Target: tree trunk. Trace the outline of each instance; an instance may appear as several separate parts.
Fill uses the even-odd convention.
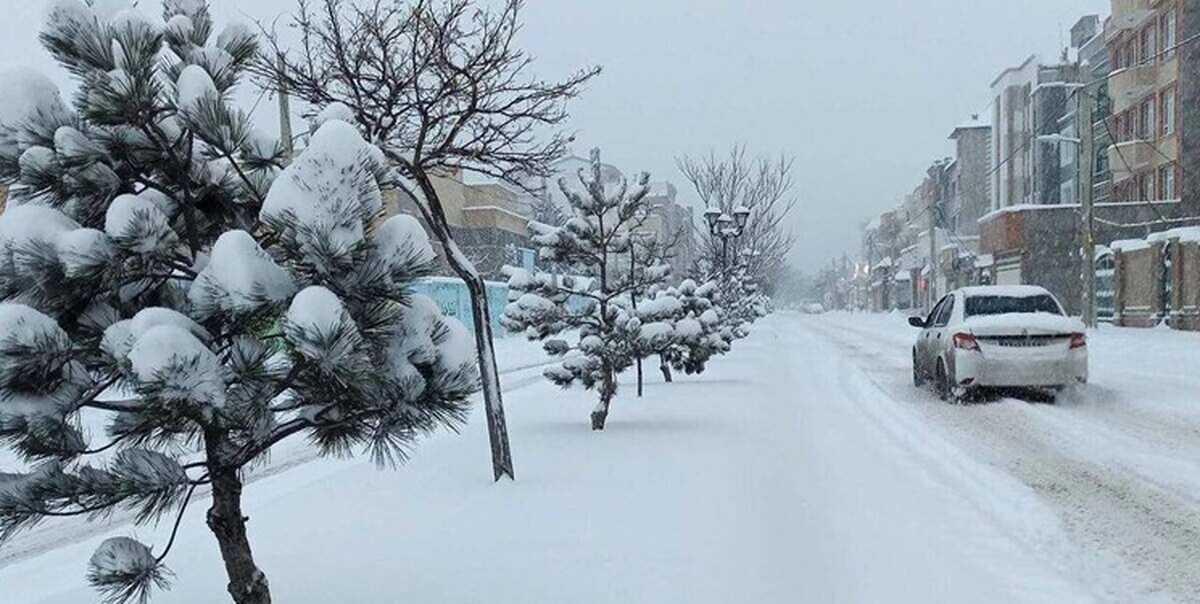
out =
[[[217,539],[229,581],[227,589],[236,604],[270,604],[271,600],[267,578],[254,562],[246,531],[246,519],[241,510],[242,484],[235,470],[224,470],[212,476],[212,505],[207,514],[207,524]]]
[[[599,404],[592,412],[591,417],[592,429],[595,431],[603,431],[605,427],[612,400],[615,394],[615,376],[609,363],[605,359],[602,369],[604,375],[600,391],[600,395],[601,399]]]
[[[637,397],[642,399],[643,395],[643,360],[639,357],[636,364],[637,384]]]
[[[480,276],[476,275],[472,278],[465,278],[472,303],[472,315],[475,326],[474,333],[482,382],[493,465],[494,481],[504,476],[515,479],[507,430],[498,369],[494,351],[492,331],[485,284]]]
[[[482,277],[454,240],[437,192],[428,176],[422,172],[413,175],[427,203],[421,208],[425,213],[430,228],[443,248],[446,259],[452,270],[464,281],[470,294],[475,341],[490,442],[494,480],[498,481],[504,476],[515,478],[503,404],[501,387],[495,355],[486,290]]]
[[[665,382],[669,383],[673,382],[673,378],[670,367],[665,357],[665,356],[660,355],[660,369],[663,375]]]

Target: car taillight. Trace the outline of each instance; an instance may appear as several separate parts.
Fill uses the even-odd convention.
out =
[[[954,333],[953,342],[955,348],[965,350],[980,351],[980,348],[976,339],[972,334],[964,332]]]
[[[1072,333],[1070,341],[1070,349],[1076,349],[1086,347],[1087,343],[1086,336],[1084,333]]]

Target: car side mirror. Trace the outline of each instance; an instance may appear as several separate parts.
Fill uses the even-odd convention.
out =
[[[927,324],[925,319],[918,316],[909,317],[908,322],[910,326],[918,328],[925,328]]]

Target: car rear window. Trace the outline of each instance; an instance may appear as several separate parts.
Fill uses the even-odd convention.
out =
[[[1000,296],[973,296],[966,299],[964,310],[965,316],[996,315],[1014,313],[1046,313],[1061,315],[1061,310],[1054,298],[1048,295],[1037,295],[1024,297]]]

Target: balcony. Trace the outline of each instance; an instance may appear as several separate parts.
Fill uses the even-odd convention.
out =
[[[1109,93],[1113,101],[1113,113],[1120,113],[1125,111],[1147,94],[1157,89],[1158,69],[1153,65],[1132,67],[1114,72],[1109,84]]]
[[[1122,182],[1154,166],[1158,155],[1155,150],[1153,141],[1135,140],[1120,143],[1110,146],[1108,152],[1113,184]]]
[[[1155,13],[1153,5],[1155,0],[1112,0],[1112,15],[1111,19],[1112,35],[1118,35],[1123,32],[1138,29],[1148,21]]]

